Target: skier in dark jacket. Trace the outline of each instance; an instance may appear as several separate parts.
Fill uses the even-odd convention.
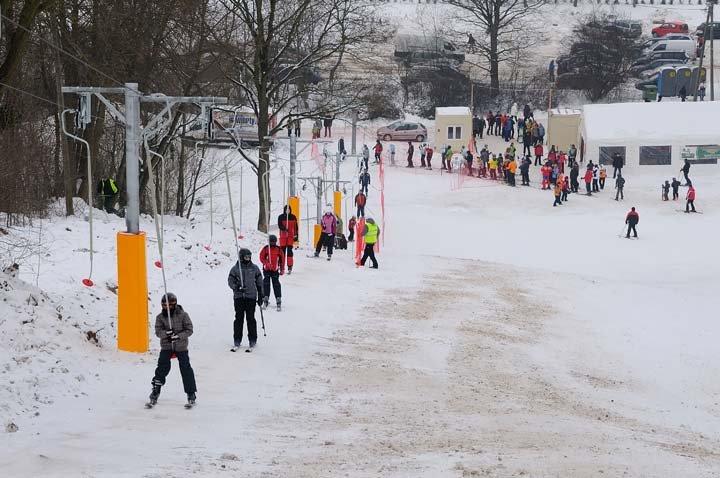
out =
[[[522,160],[519,170],[520,169],[522,180],[522,185],[529,186],[529,170],[531,162],[530,157],[528,156]]]
[[[371,181],[371,178],[367,170],[365,170],[360,174],[359,179],[359,183],[361,187],[361,192],[368,193],[368,188]]]
[[[187,395],[188,405],[193,405],[196,398],[196,384],[193,370],[190,364],[188,352],[189,336],[193,335],[193,325],[189,316],[177,302],[177,298],[175,294],[169,292],[161,298],[162,312],[156,316],[155,327],[155,334],[160,339],[161,349],[152,383],[152,389],[148,406],[152,406],[156,403],[171,368],[171,358],[174,354],[178,359],[184,390]]]
[[[236,352],[242,342],[244,319],[247,323],[249,345],[252,349],[257,343],[257,324],[255,318],[255,306],[263,304],[264,299],[262,277],[261,271],[251,260],[252,255],[250,249],[242,248],[239,252],[240,259],[232,268],[228,277],[228,285],[233,291],[235,318],[233,325],[234,346],[230,350]]]
[[[679,186],[682,184],[675,178],[673,178],[672,183],[671,182],[673,200],[677,200],[679,197]]]
[[[408,141],[407,161],[408,163],[406,167],[410,168],[414,168],[413,162],[414,146],[413,146],[411,141]]]
[[[691,165],[687,158],[685,161],[683,168],[680,170],[684,175],[686,183],[685,182],[684,186],[688,186],[691,182],[688,176]]]
[[[579,166],[577,162],[573,162],[570,172],[570,182],[571,192],[577,193],[579,188],[579,183],[578,179],[579,175]]]
[[[632,207],[630,212],[626,215],[626,221],[625,221],[628,226],[627,235],[626,233],[626,238],[630,238],[630,234],[631,230],[634,234],[634,237],[638,237],[637,235],[636,226],[639,222],[639,214],[636,212],[635,207]]]
[[[620,175],[622,169],[624,165],[624,160],[621,155],[617,152],[616,151],[613,155],[612,161],[613,171],[613,178],[616,178],[616,175]]]
[[[617,201],[620,199],[624,200],[624,190],[625,180],[623,176],[622,175],[618,175],[616,179],[616,190],[617,188],[616,196],[615,200]]]

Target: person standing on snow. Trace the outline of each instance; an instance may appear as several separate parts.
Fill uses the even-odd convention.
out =
[[[686,183],[683,185],[687,186],[691,184],[691,182],[688,176],[691,165],[688,159],[685,159],[684,166],[680,170],[684,175]]]
[[[290,275],[294,264],[293,249],[294,245],[298,240],[298,227],[297,218],[292,213],[290,205],[286,205],[283,209],[283,213],[278,216],[278,228],[280,232],[280,247],[283,252],[283,256],[287,262],[287,267],[288,275]]]
[[[615,179],[617,174],[619,176],[624,165],[624,160],[621,155],[617,152],[613,153],[612,165],[614,169],[613,174],[613,179]]]
[[[529,169],[531,162],[529,156],[523,159],[519,168],[521,173],[522,185],[529,186],[530,181],[529,178]]]
[[[585,177],[584,175],[584,179],[586,186],[587,194],[588,196],[592,195],[591,188],[591,184],[593,180],[593,168],[588,165],[589,166],[586,170]]]
[[[568,151],[568,159],[570,164],[576,162],[577,154],[577,150],[576,145],[572,144]]]
[[[562,189],[558,181],[555,186],[553,192],[554,196],[554,200],[553,207],[555,207],[558,205],[562,205],[561,197]]]
[[[428,170],[432,170],[431,164],[431,160],[434,152],[433,148],[429,144],[426,149],[426,156],[427,168]]]
[[[323,245],[325,245],[327,250],[327,260],[330,261],[332,256],[333,248],[337,225],[337,220],[334,214],[331,206],[328,206],[320,222],[321,228],[321,236],[316,246],[314,257],[319,257],[319,255]]]
[[[364,266],[368,258],[371,260],[372,264],[371,268],[378,269],[378,264],[374,252],[374,247],[377,242],[380,233],[380,229],[375,222],[373,218],[368,218],[361,234],[365,242],[365,246],[363,255],[361,259],[360,265]]]
[[[357,223],[355,216],[352,216],[348,223],[349,230],[348,241],[349,242],[353,242],[354,240],[354,236],[355,230]]]
[[[366,193],[367,195],[368,191],[368,188],[371,181],[371,178],[367,170],[363,170],[360,175],[359,178],[359,183],[361,187],[360,191]]]
[[[344,139],[342,136],[339,138],[338,145],[338,152],[340,156],[340,160],[343,161],[345,160],[345,155],[346,157],[347,152],[345,149],[345,144]]]
[[[535,158],[535,166],[542,166],[542,162],[543,148],[542,144],[536,144],[534,148]]]
[[[373,149],[374,150],[375,164],[379,164],[381,156],[383,149],[382,143],[378,139]]]
[[[605,181],[607,177],[607,175],[606,171],[604,167],[601,167],[599,173],[599,185],[601,190],[604,190]]]
[[[239,252],[240,259],[231,269],[228,278],[228,285],[233,292],[235,319],[233,323],[233,333],[234,345],[230,350],[234,352],[238,350],[242,341],[244,321],[247,321],[247,329],[250,349],[256,346],[257,338],[257,324],[255,318],[255,310],[256,304],[260,306],[264,303],[262,276],[260,269],[251,260],[252,255],[250,249],[242,248]]]
[[[196,398],[196,385],[194,372],[191,366],[188,351],[189,338],[193,333],[193,325],[189,316],[177,302],[177,296],[169,291],[161,300],[162,312],[156,316],[155,327],[155,334],[160,340],[161,348],[154,376],[151,382],[152,388],[148,405],[150,407],[156,404],[167,376],[171,369],[171,358],[173,354],[177,357],[184,388],[190,406],[194,405]]]
[[[687,202],[686,203],[686,208],[685,212],[687,213],[692,212],[697,212],[694,205],[695,196],[696,196],[695,190],[691,183],[690,182],[688,191],[686,197]],[[692,208],[691,210],[690,212],[690,208]]]
[[[413,146],[411,141],[408,141],[407,159],[407,163],[408,163],[406,167],[410,168],[414,168],[413,162],[414,146]]]
[[[265,310],[268,306],[271,282],[276,302],[277,311],[281,310],[281,285],[279,280],[279,276],[284,275],[284,256],[282,250],[277,244],[277,236],[270,234],[268,240],[269,244],[265,245],[261,250],[258,258],[263,265],[263,292],[264,300],[262,306]]]
[[[579,176],[579,166],[577,162],[573,162],[571,166],[570,175],[570,186],[571,192],[576,193],[578,192],[579,186],[578,178]]]
[[[665,201],[669,201],[670,182],[667,179],[664,184],[661,185],[662,195],[662,200]]]
[[[636,226],[639,222],[639,215],[636,211],[635,207],[632,207],[630,212],[627,214],[625,223],[629,226],[627,231],[626,238],[630,238],[630,234],[631,230],[634,234],[634,237],[638,237],[636,229]]]
[[[390,157],[390,162],[391,166],[396,166],[395,160],[395,156],[396,150],[394,143],[390,143],[389,147]]]
[[[426,151],[425,144],[421,144],[418,149],[420,154],[421,169],[422,168],[426,168],[426,160],[425,162],[426,155]]]
[[[452,163],[451,163],[453,155],[452,146],[450,145],[449,144],[445,152],[444,159],[444,163],[446,166],[448,172],[452,172]]]
[[[594,165],[592,171],[592,191],[595,192],[599,192],[599,187],[598,183],[599,179],[599,169],[598,165]]]
[[[355,197],[355,204],[357,208],[357,217],[364,217],[364,210],[366,203],[367,199],[365,195],[361,190]]]
[[[616,182],[616,190],[617,188],[616,196],[615,200],[617,201],[620,199],[624,200],[624,190],[625,180],[620,173],[617,177]]]
[[[677,200],[679,197],[679,186],[682,184],[677,179],[673,177],[673,181],[672,181],[671,185],[673,192],[673,200]]]
[[[495,117],[491,110],[487,114],[486,118],[487,122],[487,133],[486,133],[489,137],[493,132],[494,125],[495,121]]]
[[[366,144],[363,145],[362,154],[362,159],[364,163],[364,169],[367,170],[369,169],[369,158],[370,154],[369,149]]]

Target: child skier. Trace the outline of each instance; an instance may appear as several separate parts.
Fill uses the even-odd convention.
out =
[[[570,182],[569,177],[565,176],[563,181],[562,184],[562,194],[561,201],[566,202],[567,200],[568,194],[570,190]]]
[[[316,246],[314,257],[318,257],[324,244],[327,250],[327,260],[330,261],[332,256],[335,237],[337,226],[337,220],[333,211],[332,206],[328,205],[324,214],[321,219],[321,236]]]
[[[685,212],[687,213],[692,212],[696,212],[696,210],[694,204],[695,197],[696,195],[695,190],[691,183],[689,183],[689,188],[686,197],[687,202],[686,204],[686,208]],[[692,208],[691,210],[689,209]]]
[[[269,299],[271,283],[276,301],[277,312],[281,310],[281,285],[279,280],[279,276],[284,275],[284,256],[282,250],[277,244],[277,236],[270,234],[268,240],[269,244],[264,246],[259,253],[259,259],[263,266],[263,293],[264,299],[262,307],[267,310]]]
[[[673,200],[677,200],[679,197],[679,187],[681,183],[675,178],[673,178],[671,185],[673,192]]]
[[[562,205],[561,196],[561,187],[559,183],[558,182],[555,186],[554,191],[554,195],[555,201],[554,199],[553,207],[557,206],[558,205]]]
[[[670,183],[667,179],[664,184],[661,186],[662,190],[662,200],[664,201],[668,201],[669,199]]]
[[[599,173],[599,181],[600,189],[603,190],[604,188],[605,181],[607,177],[607,173],[605,167],[601,167]]]
[[[187,407],[192,407],[196,399],[196,386],[194,373],[189,361],[188,348],[189,338],[193,333],[193,325],[189,316],[177,302],[177,298],[175,294],[168,292],[161,299],[162,312],[156,316],[155,328],[156,337],[160,338],[161,349],[152,383],[152,390],[147,407],[152,408],[156,403],[171,368],[171,358],[174,354],[178,360],[184,388],[188,402]]]
[[[357,223],[355,216],[352,216],[348,224],[349,229],[348,242],[353,242],[354,240],[354,234]]]

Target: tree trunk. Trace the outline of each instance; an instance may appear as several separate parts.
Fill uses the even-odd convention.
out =
[[[268,232],[268,225],[267,218],[271,201],[269,183],[269,150],[267,137],[269,129],[269,107],[264,100],[259,106],[258,125],[258,131],[260,143],[257,174],[259,207],[258,212],[258,230],[264,232]]]
[[[499,69],[498,46],[498,32],[494,28],[490,33],[490,67],[491,95],[495,96],[499,94]]]

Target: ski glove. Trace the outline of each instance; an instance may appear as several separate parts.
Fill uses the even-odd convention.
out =
[[[262,306],[263,304],[264,298],[262,296],[258,296],[257,302],[258,306]]]

